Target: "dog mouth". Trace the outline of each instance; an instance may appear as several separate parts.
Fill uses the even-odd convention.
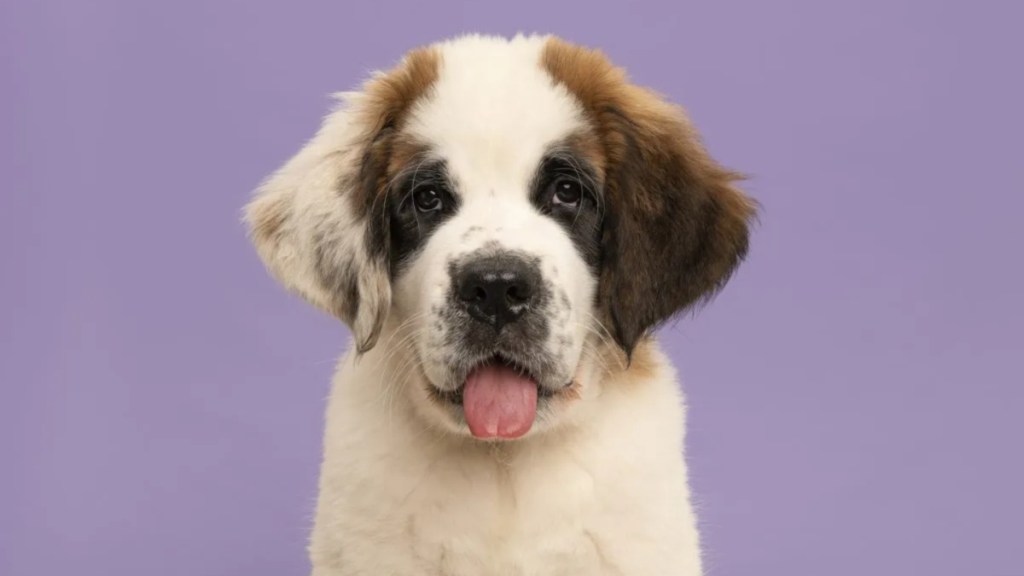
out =
[[[528,367],[501,354],[496,354],[472,365],[457,390],[443,391],[432,386],[434,395],[441,401],[461,408],[466,422],[473,436],[483,439],[514,439],[525,435],[531,428],[536,418],[538,401],[551,397],[556,393],[541,385],[540,381]]]
[[[434,386],[430,386],[433,390],[432,394],[438,399],[447,403],[459,406],[463,405],[466,382],[471,374],[479,370],[491,367],[507,369],[530,380],[538,389],[538,398],[548,398],[554,396],[555,392],[539,384],[539,380],[530,368],[504,355],[499,353],[473,364],[466,372],[462,383],[455,390],[443,390]]]

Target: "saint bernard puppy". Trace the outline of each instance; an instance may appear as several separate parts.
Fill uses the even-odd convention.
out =
[[[291,290],[348,325],[355,341],[338,366],[327,410],[323,458],[310,552],[314,576],[698,575],[703,568],[684,455],[684,405],[673,368],[651,334],[663,321],[715,294],[744,257],[756,204],[734,186],[740,177],[711,159],[683,111],[649,90],[635,85],[600,53],[547,36],[504,38],[467,36],[412,51],[392,70],[374,75],[358,92],[344,94],[310,142],[264,182],[244,212],[252,240],[271,274]]]

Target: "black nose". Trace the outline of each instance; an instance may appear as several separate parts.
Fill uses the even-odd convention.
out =
[[[477,320],[491,325],[498,331],[507,324],[516,321],[529,309],[539,285],[539,272],[535,266],[516,256],[501,255],[477,259],[465,264],[458,273],[455,281],[458,298],[462,301],[470,315]]]

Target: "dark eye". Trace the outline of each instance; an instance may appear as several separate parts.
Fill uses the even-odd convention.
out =
[[[413,202],[418,212],[425,213],[433,212],[441,209],[443,206],[441,195],[437,189],[430,187],[423,187],[413,191]]]
[[[582,187],[580,183],[574,180],[568,179],[558,179],[553,183],[554,189],[554,193],[552,197],[552,205],[559,206],[574,207],[578,206],[582,198]]]

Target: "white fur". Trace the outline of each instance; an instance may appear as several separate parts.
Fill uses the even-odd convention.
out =
[[[350,351],[339,363],[328,408],[319,498],[310,548],[314,576],[444,575],[449,576],[576,575],[695,576],[701,573],[701,561],[683,454],[684,406],[671,365],[653,342],[641,342],[636,354],[644,360],[627,371],[594,318],[595,280],[563,229],[531,207],[528,196],[530,179],[547,147],[585,125],[580,107],[539,65],[544,38],[501,39],[469,37],[440,45],[444,63],[430,95],[415,104],[405,129],[447,162],[462,203],[458,213],[440,227],[392,286],[364,255],[362,228],[334,190],[358,134],[351,116],[361,105],[357,94],[329,118],[311,143],[264,185],[249,211],[250,220],[276,202],[287,207],[290,216],[273,246],[256,241],[273,274],[315,304],[329,309],[331,295],[316,280],[311,252],[316,235],[332,235],[338,261],[353,263],[360,272],[361,293],[375,296],[353,321],[357,339],[368,332],[377,309],[389,309],[377,344],[362,356]],[[578,398],[557,397],[548,402],[528,436],[511,442],[477,441],[426,393],[428,382],[443,388],[448,351],[440,315],[450,286],[445,263],[493,244],[538,256],[544,276],[565,296],[559,322],[543,346],[562,360],[560,377],[579,382]]]
[[[584,126],[578,106],[565,90],[555,85],[538,64],[543,43],[541,38],[518,38],[508,42],[474,37],[442,45],[443,70],[429,97],[417,105],[406,130],[420,141],[429,142],[437,156],[444,159],[457,185],[461,205],[458,213],[432,236],[423,252],[396,284],[398,313],[411,319],[403,328],[410,333],[425,333],[416,342],[420,364],[428,379],[443,389],[449,359],[457,352],[446,347],[446,326],[439,322],[451,284],[446,263],[461,255],[473,253],[489,244],[538,256],[544,274],[559,290],[555,305],[563,293],[571,306],[556,313],[564,320],[552,330],[545,345],[548,353],[565,359],[560,368],[560,383],[572,381],[590,322],[587,312],[594,293],[594,282],[570,240],[557,223],[537,212],[529,202],[530,181],[547,147]],[[417,405],[423,412],[438,411],[439,406],[421,394]],[[451,419],[437,413],[436,420],[443,426],[451,426]],[[535,425],[539,431],[548,420],[543,419]],[[559,342],[567,342],[566,350],[560,350]],[[442,331],[430,328],[441,324]]]
[[[310,550],[316,576],[422,575],[471,576],[563,576],[568,575],[695,576],[701,573],[697,531],[690,505],[683,451],[683,408],[673,372],[662,354],[652,351],[658,369],[648,378],[637,380],[626,372],[613,379],[602,379],[598,367],[591,366],[582,409],[575,421],[547,434],[502,444],[489,444],[427,428],[409,400],[393,390],[407,374],[388,367],[407,365],[411,360],[400,353],[390,358],[388,348],[376,348],[358,360],[348,354],[340,364],[329,403],[319,502]]]

